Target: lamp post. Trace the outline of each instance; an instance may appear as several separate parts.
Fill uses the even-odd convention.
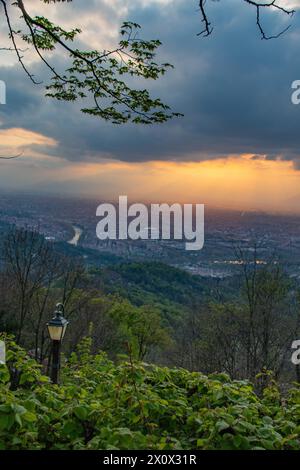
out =
[[[56,304],[56,309],[54,313],[54,317],[47,323],[47,326],[50,338],[52,341],[52,358],[51,379],[52,383],[57,384],[59,379],[60,359],[60,353],[61,343],[64,337],[67,327],[69,323],[64,317],[64,305],[60,303]]]

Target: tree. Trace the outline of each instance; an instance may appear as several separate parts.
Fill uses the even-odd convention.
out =
[[[86,269],[80,262],[64,256],[56,250],[54,244],[47,242],[43,236],[35,231],[12,228],[4,240],[3,247],[3,253],[4,269],[0,276],[0,293],[2,297],[2,312],[0,309],[0,324],[3,329],[14,334],[20,343],[26,346],[31,352],[35,359],[42,363],[48,355],[50,343],[46,329],[46,322],[53,316],[54,306],[59,301],[63,303],[66,309],[69,320],[78,322],[82,318],[86,316],[87,306],[94,294],[86,287]],[[77,342],[84,335],[79,325]],[[70,343],[75,338],[71,338]]]
[[[169,106],[165,104],[159,99],[151,97],[148,89],[137,89],[132,86],[134,78],[156,80],[172,67],[169,63],[158,64],[155,60],[157,49],[161,44],[159,40],[144,40],[139,37],[140,26],[136,23],[130,22],[124,22],[121,27],[121,39],[116,47],[112,50],[81,50],[75,43],[81,31],[78,27],[68,31],[60,26],[53,23],[45,16],[31,16],[27,8],[27,2],[23,0],[0,0],[2,7],[11,44],[10,50],[16,54],[19,62],[27,76],[35,85],[40,83],[27,67],[24,56],[24,48],[20,48],[19,43],[20,39],[32,48],[37,56],[52,74],[51,81],[46,87],[46,95],[58,100],[69,101],[75,101],[81,99],[88,101],[91,97],[93,105],[89,103],[81,109],[83,113],[89,114],[117,124],[122,124],[128,122],[148,124],[164,122],[180,114],[171,112]],[[59,47],[71,64],[63,71],[58,70],[46,53],[50,52],[55,53]],[[23,30],[14,30],[12,9],[16,7],[23,21]],[[58,3],[71,0],[40,0],[44,3]]]
[[[5,238],[3,254],[6,274],[11,284],[10,289],[13,294],[10,309],[15,305],[15,312],[10,311],[10,315],[15,313],[16,317],[15,320],[17,325],[16,334],[17,341],[20,342],[24,333],[24,327],[33,309],[33,305],[39,305],[38,324],[35,334],[37,335],[47,299],[48,298],[51,285],[55,278],[61,274],[59,257],[55,254],[51,245],[47,243],[44,237],[37,232],[13,228]]]
[[[0,50],[9,50],[15,53],[21,66],[31,81],[35,84],[40,83],[27,67],[24,56],[25,49],[19,46],[19,39],[26,43],[36,54],[52,75],[50,83],[46,87],[46,95],[58,100],[69,101],[75,101],[81,99],[87,101],[91,98],[93,104],[89,103],[81,109],[83,113],[89,114],[117,124],[123,124],[128,122],[148,124],[164,122],[181,114],[172,112],[169,107],[159,99],[152,97],[147,89],[133,88],[131,78],[149,79],[156,80],[172,67],[169,63],[158,64],[155,60],[157,49],[161,44],[159,40],[143,40],[138,35],[140,27],[137,23],[129,22],[124,22],[121,27],[121,39],[116,47],[111,50],[81,50],[76,45],[76,41],[81,32],[80,28],[74,28],[68,31],[58,25],[53,23],[45,16],[31,16],[27,8],[27,0],[0,0],[3,11],[11,46]],[[289,29],[290,25],[276,34],[270,36],[265,32],[261,19],[261,10],[274,9],[287,16],[293,16],[295,10],[284,7],[279,0],[270,0],[263,3],[252,0],[240,0],[256,10],[256,22],[262,38],[266,40],[279,37]],[[199,0],[199,5],[204,27],[198,36],[208,36],[213,32],[213,27],[207,13],[207,0]],[[54,54],[58,49],[62,50],[65,56],[72,63],[63,71],[59,71],[46,53],[50,51]],[[17,9],[23,21],[23,28],[17,31],[14,27],[13,8]],[[72,0],[40,0],[46,4],[67,2],[71,4]]]
[[[298,289],[296,296],[297,307],[296,316],[295,338],[299,338],[300,336],[300,292]],[[298,382],[299,384],[300,382],[300,365],[298,364],[295,366],[296,378]]]
[[[84,289],[78,289],[82,285],[85,273],[85,269],[83,265],[57,253],[51,248],[51,253],[50,262],[48,266],[48,275],[38,289],[32,299],[31,308],[27,324],[31,331],[34,331],[35,338],[34,349],[35,359],[41,362],[47,357],[50,351],[50,344],[48,340],[48,333],[46,330],[46,323],[53,315],[53,309],[58,299],[63,303],[67,312],[68,319],[72,321],[74,316],[80,312],[89,300],[88,296]],[[46,261],[41,258],[41,262]]]
[[[206,317],[204,317],[204,326],[199,345],[201,362],[205,365],[208,371],[224,371],[237,378],[245,377],[246,363],[246,355],[245,340],[248,324],[247,313],[240,304],[222,303],[212,303],[209,308]]]
[[[262,39],[265,40],[276,39],[283,35],[290,27],[290,25],[273,35],[269,35],[266,33],[261,20],[261,14],[263,10],[272,9],[276,10],[287,16],[291,17],[295,14],[295,10],[286,8],[280,0],[267,0],[263,2],[259,1],[249,0],[241,0],[241,1],[255,9],[256,17],[256,23]],[[203,30],[197,35],[206,37],[212,34],[213,30],[212,24],[208,16],[206,6],[207,0],[199,0],[199,5],[202,18],[201,20],[204,25]]]
[[[166,329],[161,326],[161,316],[159,311],[156,307],[148,305],[143,305],[140,307],[136,307],[130,304],[128,300],[116,301],[113,305],[110,312],[111,317],[114,319],[119,328],[120,334],[123,339],[124,344],[130,343],[130,349],[136,359],[143,360],[151,352],[169,345],[171,341],[168,333]]]
[[[259,256],[261,250],[255,243],[253,249],[248,251],[238,247],[235,252],[242,270],[244,285],[242,293],[247,319],[247,329],[245,337],[246,358],[246,369],[247,377],[253,378],[262,368],[271,369],[278,375],[281,371],[286,354],[289,349],[294,327],[294,320],[290,310],[290,301],[289,294],[291,282],[283,270],[275,256],[271,256],[267,261],[262,262]]]
[[[158,310],[154,307],[146,305],[138,308],[130,326],[131,331],[136,344],[137,356],[138,360],[143,360],[154,348],[161,348],[168,345],[170,343],[170,339],[166,330],[161,325],[161,318]]]
[[[282,373],[287,371],[287,359],[292,340],[295,336],[295,329],[296,317],[294,291],[292,281],[284,271],[274,256],[267,261],[263,261],[260,248],[255,245],[249,249],[236,248],[235,255],[241,270],[240,278],[233,281],[236,288],[235,298],[227,300],[219,296],[208,303],[193,306],[175,332],[176,344],[175,360],[182,366],[191,370],[200,370],[206,373],[217,371],[224,371],[236,378],[247,378],[254,381],[257,374],[264,370],[272,370],[276,377],[282,377]],[[298,329],[300,323],[298,314]]]

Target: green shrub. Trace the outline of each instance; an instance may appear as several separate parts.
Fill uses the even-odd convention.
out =
[[[63,366],[60,386],[51,384],[42,374],[39,366],[31,359],[7,336],[8,364],[0,366],[0,449],[184,449],[300,449],[300,390],[295,386],[284,400],[273,382],[268,385],[260,399],[254,392],[253,387],[248,381],[234,381],[224,374],[205,375],[180,369],[171,369],[133,362],[129,357],[118,364],[111,362],[103,353],[92,357],[89,352],[90,344],[87,338]],[[19,382],[16,390],[11,389],[11,370],[19,373]]]

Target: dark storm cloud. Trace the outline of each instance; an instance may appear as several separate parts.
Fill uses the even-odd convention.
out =
[[[136,2],[127,17],[142,24],[145,37],[159,37],[163,42],[160,59],[172,62],[177,67],[159,82],[150,85],[154,95],[160,96],[176,111],[183,112],[185,117],[160,126],[140,127],[129,125],[121,127],[101,122],[81,114],[78,105],[58,103],[42,98],[42,88],[33,86],[19,69],[0,69],[0,78],[8,81],[8,104],[3,113],[6,127],[23,127],[42,133],[59,141],[59,146],[53,152],[69,160],[79,161],[96,159],[100,157],[121,159],[126,161],[165,160],[201,160],[242,153],[257,155],[266,154],[268,159],[291,159],[300,168],[300,106],[291,105],[291,83],[300,77],[300,12],[293,20],[293,28],[281,39],[270,41],[261,41],[256,27],[254,10],[234,0],[212,4],[211,13],[215,28],[213,36],[207,39],[196,37],[201,28],[199,13],[192,2],[174,2],[166,6],[156,4],[146,7],[138,7]],[[282,27],[282,17],[268,14],[264,19],[266,28],[274,32]],[[45,76],[44,70],[39,64],[34,72],[39,76]],[[91,5],[91,12],[100,3],[95,0]],[[78,2],[69,8],[79,9],[83,6]]]

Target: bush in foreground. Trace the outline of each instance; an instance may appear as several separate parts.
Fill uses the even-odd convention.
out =
[[[178,449],[237,449],[244,450],[267,449],[300,449],[300,389],[295,387],[284,400],[271,380],[260,398],[254,392],[253,387],[248,381],[233,381],[225,374],[204,375],[180,369],[171,369],[133,362],[130,358],[117,365],[109,360],[103,353],[93,357],[89,353],[89,338],[82,342],[78,349],[63,367],[61,386],[52,385],[40,370],[40,366],[10,339],[6,338],[8,364],[0,366],[0,448],[12,450],[31,449]]]

